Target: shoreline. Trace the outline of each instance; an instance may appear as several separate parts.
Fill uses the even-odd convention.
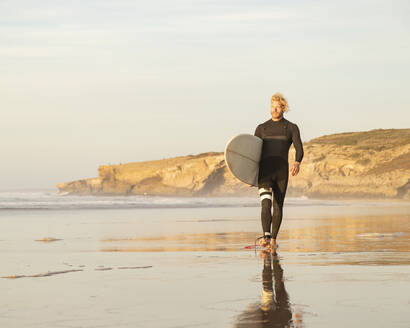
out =
[[[243,195],[227,194],[223,196],[221,195],[207,195],[203,196],[195,195],[175,195],[171,194],[167,195],[149,194],[129,194],[107,193],[91,193],[87,194],[69,193],[61,193],[57,191],[56,194],[63,197],[68,196],[77,196],[81,197],[85,196],[106,197],[131,197],[140,196],[158,198],[180,198],[189,199],[202,198],[215,199],[232,198],[230,199],[239,198],[253,198],[253,195]],[[292,199],[302,199],[313,200],[338,201],[346,201],[367,202],[365,201],[387,202],[410,203],[410,200],[406,199],[398,198],[392,197],[394,198],[364,197],[342,197],[344,196],[336,197],[314,197],[303,195],[296,196],[295,194],[291,196],[286,196],[285,201],[289,198]],[[254,198],[260,198],[256,189]]]

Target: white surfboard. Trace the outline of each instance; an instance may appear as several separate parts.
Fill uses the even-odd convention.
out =
[[[241,134],[231,139],[227,144],[224,153],[226,165],[232,174],[241,181],[252,186],[257,186],[258,182],[259,164],[262,151],[263,140],[258,137],[248,134]]]

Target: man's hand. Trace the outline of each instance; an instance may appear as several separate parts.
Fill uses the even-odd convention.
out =
[[[299,162],[295,162],[291,168],[291,171],[290,169],[292,176],[296,176],[299,172],[300,168],[300,164]]]

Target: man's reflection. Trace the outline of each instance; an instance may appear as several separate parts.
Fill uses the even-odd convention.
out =
[[[283,278],[283,270],[280,264],[279,258],[276,253],[271,254],[270,252],[263,251],[259,254],[264,259],[264,264],[262,274],[263,289],[260,304],[251,304],[248,310],[241,314],[238,319],[234,327],[302,327],[301,313],[294,313],[294,318],[292,318],[292,313],[290,305],[288,293],[286,291]],[[274,286],[273,281],[272,276],[274,279]]]

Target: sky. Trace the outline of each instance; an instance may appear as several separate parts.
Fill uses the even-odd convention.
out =
[[[57,183],[97,176],[97,166],[157,159],[213,151],[223,151],[227,141],[236,134],[253,133],[257,125],[269,119],[270,96],[276,92],[282,92],[289,101],[290,111],[284,116],[299,126],[303,141],[331,133],[410,127],[410,3],[406,1],[353,0],[335,1],[184,0],[116,1],[99,0],[41,1],[0,0],[0,154],[0,190],[31,188],[54,188]]]

